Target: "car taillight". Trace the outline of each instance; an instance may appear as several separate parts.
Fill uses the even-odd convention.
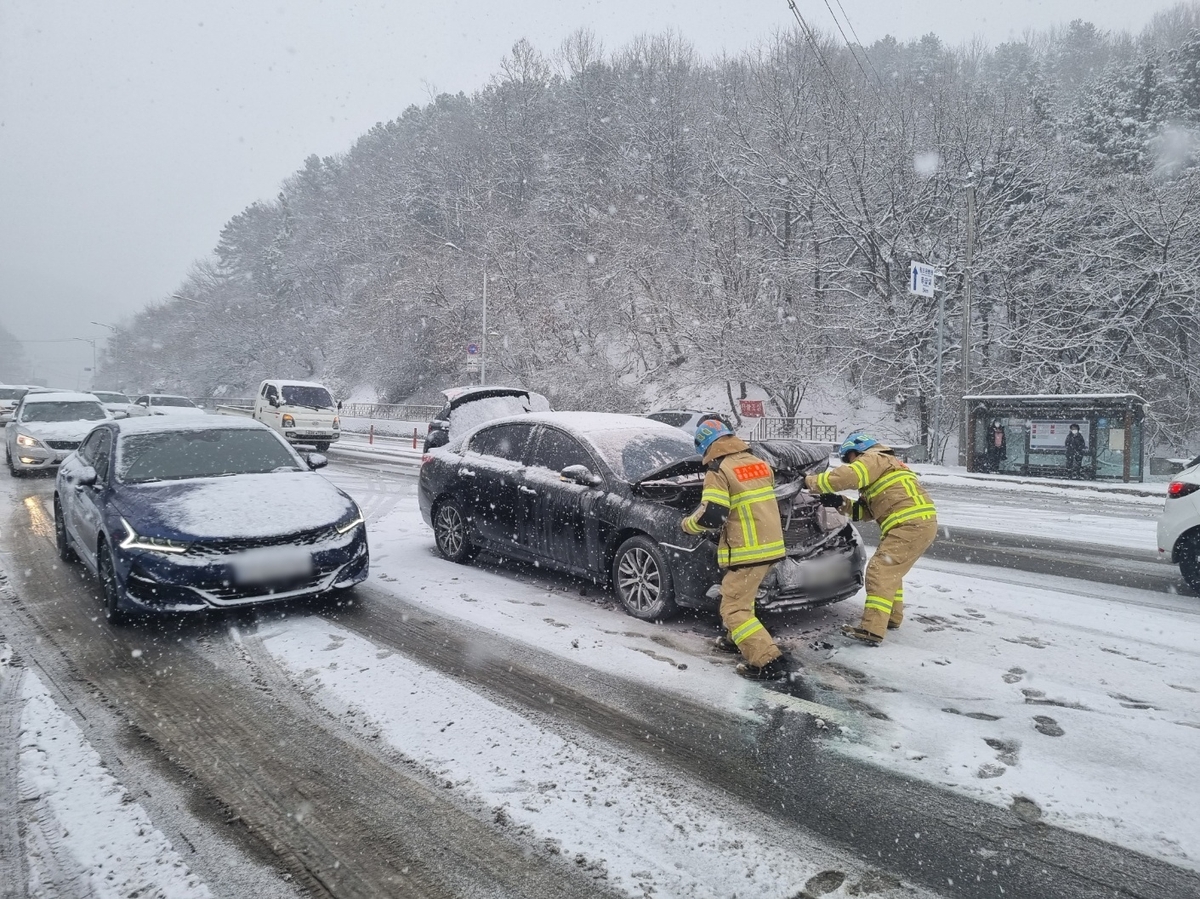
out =
[[[429,453],[424,453],[421,458],[421,463],[423,465],[433,460],[433,455]]]
[[[1191,494],[1200,489],[1200,485],[1183,482],[1171,482],[1168,487],[1168,498],[1180,498]]]

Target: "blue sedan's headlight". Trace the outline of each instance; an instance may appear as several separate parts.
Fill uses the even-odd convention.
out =
[[[364,518],[360,510],[356,507],[353,516],[349,519],[336,525],[335,528],[338,534],[344,534],[356,527],[364,523]]]
[[[125,519],[121,517],[121,521],[127,532],[127,536],[119,545],[124,549],[138,549],[171,554],[178,554],[187,552],[190,547],[188,543],[161,538],[145,537],[138,535],[133,528]]]

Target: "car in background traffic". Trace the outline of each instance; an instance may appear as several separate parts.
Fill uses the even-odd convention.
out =
[[[102,423],[60,467],[53,497],[58,554],[65,562],[80,560],[100,581],[107,614],[115,623],[139,614],[225,609],[308,596],[335,595],[368,577],[369,553],[364,518],[355,501],[315,471],[326,463],[318,453],[303,458],[281,437],[257,421],[212,416],[209,420],[156,417],[132,418]]]
[[[709,411],[691,410],[659,410],[646,415],[646,418],[678,428],[693,436],[701,421],[709,419],[717,419],[732,431],[737,431],[728,414]]]
[[[462,434],[489,421],[516,414],[549,411],[549,403],[543,395],[523,388],[481,385],[444,389],[445,403],[429,423],[424,445],[424,451],[446,445],[456,434]]]
[[[205,414],[205,410],[199,407],[188,398],[174,395],[151,394],[138,397],[131,406],[129,412],[130,416],[194,415]]]
[[[270,427],[294,445],[311,445],[319,452],[325,452],[332,443],[340,439],[340,402],[335,402],[329,390],[320,383],[283,380],[263,380],[256,396],[252,417]]]
[[[1175,475],[1168,486],[1164,508],[1157,523],[1157,542],[1159,557],[1179,566],[1180,572],[1184,580],[1193,591],[1200,593],[1200,458],[1187,468]]]
[[[78,448],[86,435],[99,422],[111,419],[111,415],[94,395],[74,392],[35,392],[31,390],[23,396],[14,412],[12,420],[5,425],[5,452],[6,462],[13,477],[18,477],[27,472],[53,469]]]
[[[16,407],[25,394],[32,388],[28,385],[0,385],[0,424],[5,424],[11,420]]]
[[[97,397],[109,412],[116,418],[129,417],[133,403],[124,393],[109,391],[99,391],[93,390],[92,394]]]
[[[714,609],[718,607],[716,546],[709,538],[684,534],[681,520],[699,505],[705,469],[690,436],[675,427],[638,417],[603,413],[553,412],[510,417],[483,426],[423,455],[418,488],[419,506],[443,558],[466,564],[483,551],[559,569],[611,586],[629,615],[646,620],[666,619],[683,607]],[[822,507],[818,498],[801,489],[802,476],[828,465],[827,451],[785,441],[770,441],[753,449],[775,468],[788,557],[775,565],[763,585],[757,606],[765,611],[820,605],[853,596],[862,586],[866,552],[855,528],[844,516]]]

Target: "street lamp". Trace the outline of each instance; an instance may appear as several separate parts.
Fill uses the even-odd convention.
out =
[[[94,388],[96,361],[96,346],[97,338],[85,338],[73,337],[72,340],[84,342],[90,344],[92,349],[93,363],[92,367],[90,370],[92,374],[91,379],[92,384],[90,385]]]
[[[450,241],[446,241],[443,245],[480,260],[483,268],[482,303],[482,325],[480,371],[479,384],[483,386],[486,382],[487,340],[488,335],[487,318],[487,263],[486,248],[482,257],[469,253]]]
[[[105,323],[96,321],[90,321],[90,323],[96,325],[107,328],[115,332],[119,330],[117,327],[110,324]]]

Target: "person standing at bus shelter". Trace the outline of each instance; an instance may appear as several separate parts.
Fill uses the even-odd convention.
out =
[[[1082,475],[1082,459],[1087,450],[1086,441],[1081,432],[1079,424],[1071,423],[1065,443],[1067,476],[1073,479],[1079,479]]]

